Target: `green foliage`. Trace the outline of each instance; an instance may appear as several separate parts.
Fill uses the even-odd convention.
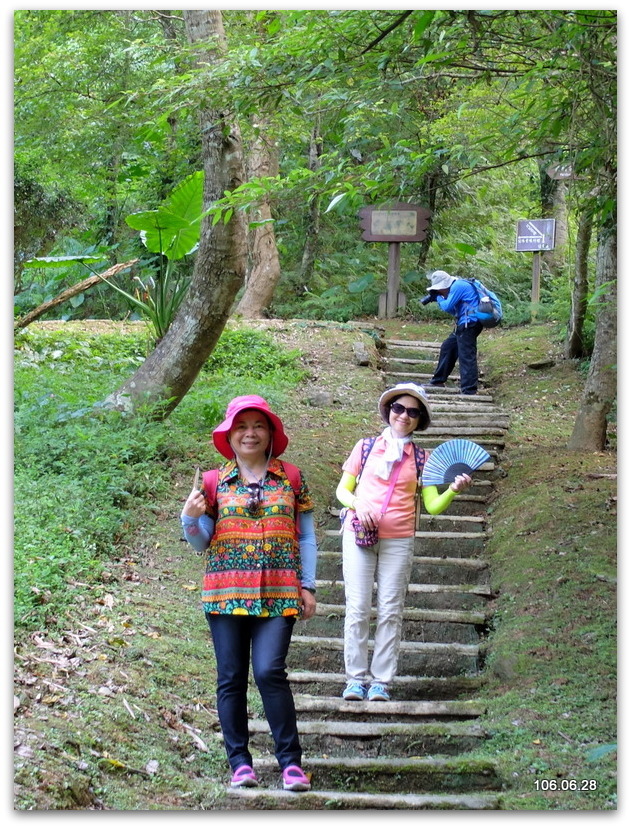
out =
[[[35,164],[21,163],[16,159],[14,174],[14,272],[15,279],[14,294],[20,294],[24,288],[21,269],[22,263],[29,258],[50,249],[59,233],[71,225],[75,220],[76,205],[61,186],[46,188],[38,181],[38,171]]]
[[[126,217],[127,224],[134,229],[141,231],[141,237],[148,250],[162,255],[171,261],[177,261],[194,252],[198,246],[201,229],[201,223],[205,213],[203,209],[203,197],[204,175],[202,170],[190,175],[180,183],[156,210],[134,213]]]
[[[189,287],[189,279],[175,268],[175,262],[194,252],[199,242],[203,212],[203,190],[204,174],[200,171],[192,174],[179,184],[158,209],[130,215],[126,220],[130,227],[141,231],[141,238],[147,249],[158,254],[158,271],[155,276],[135,277],[141,287],[132,294],[109,281],[108,285],[122,294],[137,311],[149,321],[153,328],[158,341],[165,335],[173,320]],[[165,268],[163,258],[168,260]]]
[[[287,381],[294,383],[300,379],[302,372],[298,365],[299,353],[295,350],[286,351],[279,348],[270,334],[264,331],[226,329],[223,333],[205,365],[203,370],[217,377],[226,378],[237,376],[241,379],[254,380],[268,379],[271,383],[276,378],[285,377]]]
[[[72,405],[49,389],[46,374],[40,367],[38,389],[21,392],[18,373],[15,424],[16,439],[15,462],[15,610],[17,623],[39,624],[50,613],[60,613],[72,599],[72,584],[76,581],[92,583],[98,579],[104,565],[124,533],[126,513],[134,499],[157,493],[164,484],[165,476],[159,465],[167,450],[167,436],[153,425],[140,419],[126,420],[118,414],[103,411],[93,404],[76,408],[78,391]],[[73,381],[93,388],[85,370],[72,374]]]

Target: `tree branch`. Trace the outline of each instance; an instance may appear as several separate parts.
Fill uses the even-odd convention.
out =
[[[63,291],[54,298],[42,304],[14,322],[14,330],[18,330],[27,326],[48,311],[80,293],[128,268],[137,263],[138,259],[134,259],[124,263],[116,264],[101,274],[93,275]]]
[[[363,50],[360,54],[363,55],[368,52],[396,28],[403,23],[406,18],[412,14],[413,10],[409,10],[404,12],[396,21],[387,28],[365,48]]]

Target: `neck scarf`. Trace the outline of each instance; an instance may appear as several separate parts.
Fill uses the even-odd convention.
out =
[[[388,480],[390,476],[394,463],[401,460],[403,456],[405,443],[406,444],[412,441],[412,435],[410,434],[402,438],[396,437],[388,425],[382,433],[386,446],[384,455],[379,462],[376,472],[377,476],[384,480]]]

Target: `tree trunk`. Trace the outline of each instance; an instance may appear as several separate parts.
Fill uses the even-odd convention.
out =
[[[271,210],[269,201],[266,197],[259,206],[259,214],[256,220],[268,222],[251,229],[248,236],[249,264],[245,290],[235,312],[245,318],[261,318],[272,300],[275,288],[280,278],[280,265],[275,236],[274,226],[271,220]],[[259,126],[260,132],[253,145],[248,158],[248,180],[259,177],[276,175],[278,170],[277,149],[271,145],[268,135],[267,126],[263,118]]]
[[[589,453],[603,450],[606,446],[607,426],[607,417],[616,395],[617,323],[617,238],[615,228],[604,229],[598,243],[596,271],[597,315],[594,347],[589,371],[580,406],[568,446],[571,449]]]
[[[220,221],[212,227],[211,218],[204,219],[190,287],[167,333],[134,375],[105,400],[111,406],[125,410],[133,410],[145,404],[155,407],[155,416],[165,417],[177,406],[191,386],[222,333],[235,297],[244,279],[246,252],[246,237],[245,222],[237,210],[228,223]],[[243,162],[240,133],[237,124],[227,124],[222,113],[205,109],[200,111],[202,158],[205,173],[204,206],[209,205],[243,183]],[[183,14],[188,38],[192,45],[198,47],[196,54],[200,67],[221,61],[226,48],[221,10],[184,10]]]
[[[555,240],[554,249],[550,251],[543,251],[542,258],[547,268],[548,272],[554,276],[561,276],[567,259],[568,237],[568,217],[567,198],[568,186],[566,181],[559,179],[553,179],[547,174],[545,162],[540,162],[540,187],[542,218],[553,218],[555,222]]]
[[[426,263],[433,240],[433,230],[437,199],[440,188],[443,175],[435,172],[429,174],[424,177],[424,186],[420,196],[420,204],[427,207],[431,213],[431,217],[428,226],[424,240],[420,242],[417,263],[419,270],[426,268]]]
[[[312,276],[318,247],[320,224],[320,196],[315,192],[310,198],[308,211],[304,246],[299,275],[300,287],[308,285]],[[321,129],[321,117],[318,112],[310,140],[309,169],[315,172],[321,167],[322,144]]]
[[[593,221],[593,215],[590,208],[581,213],[577,234],[576,253],[576,261],[572,289],[570,314],[565,345],[565,354],[567,358],[584,358],[587,353],[583,337],[583,331],[587,307],[588,285],[588,259],[591,240]]]

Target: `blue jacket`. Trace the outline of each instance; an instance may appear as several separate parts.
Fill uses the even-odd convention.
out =
[[[479,303],[479,298],[478,293],[474,286],[466,280],[458,278],[451,286],[449,293],[445,299],[441,295],[437,296],[437,302],[440,308],[444,311],[455,317],[457,326],[466,325],[477,321],[477,317],[475,311]]]

